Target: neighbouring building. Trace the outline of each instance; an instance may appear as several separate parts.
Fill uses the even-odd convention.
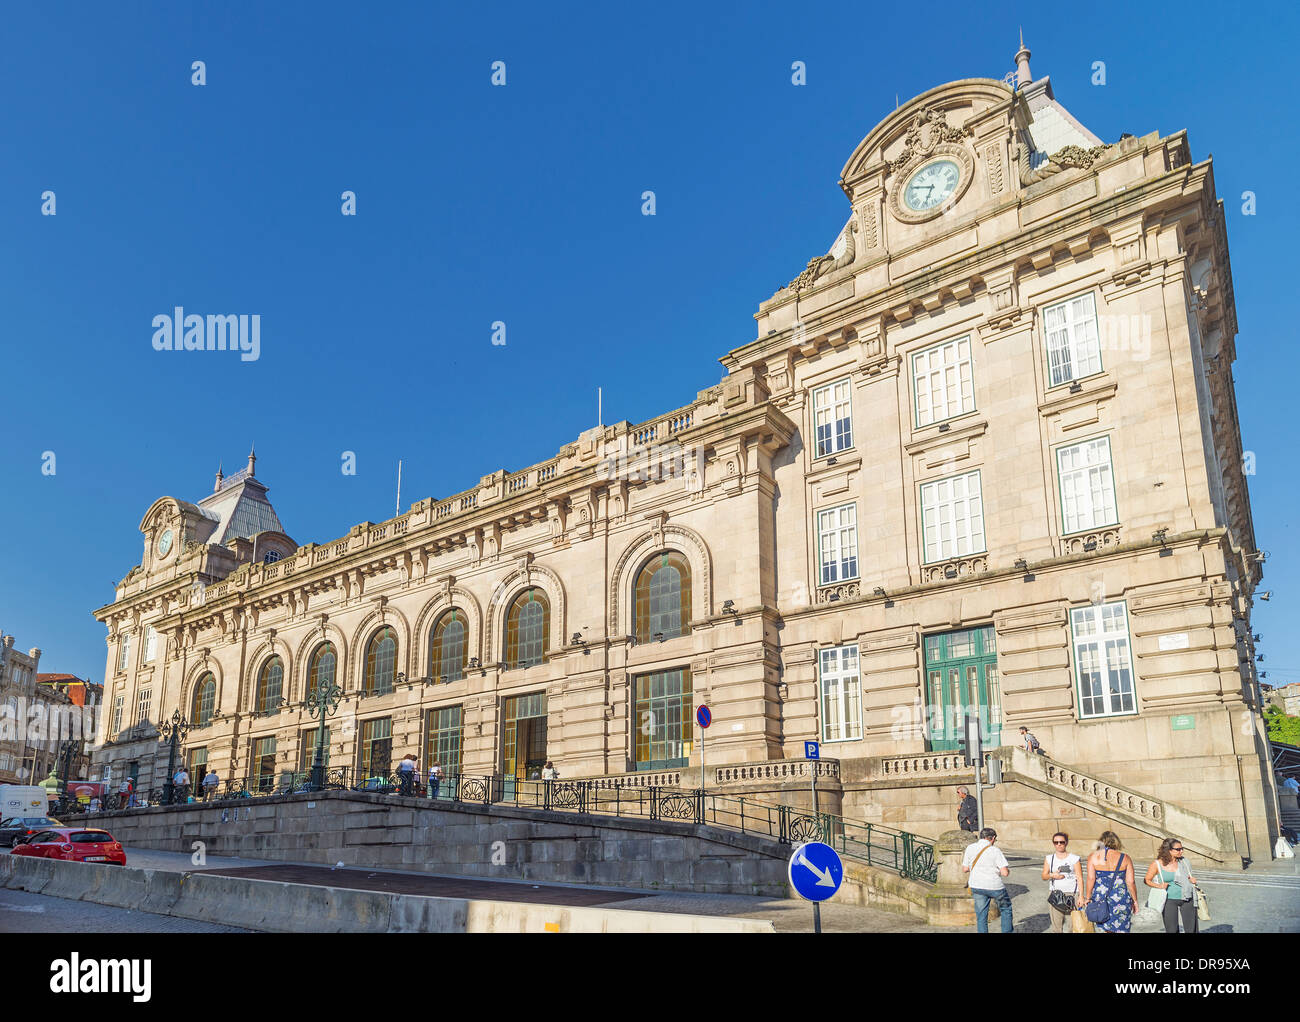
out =
[[[1295,716],[1300,717],[1300,682],[1293,682],[1286,685],[1274,687],[1268,694],[1269,702],[1276,706],[1289,716]]]
[[[37,672],[42,650],[34,648],[24,654],[14,649],[14,636],[4,635],[0,637],[0,783],[37,784],[62,768],[60,757],[67,741],[75,745],[69,764],[72,779],[82,779],[90,768],[89,744],[96,739],[95,708],[98,704],[99,688],[88,681],[65,674],[43,674]]]
[[[179,712],[194,724],[183,747],[190,763],[263,789],[310,764],[317,726],[303,705],[318,685],[345,691],[328,731],[329,763],[369,777],[410,751],[450,772],[534,777],[549,757],[566,777],[605,777],[609,783],[699,784],[701,753],[693,708],[712,707],[706,754],[709,786],[794,800],[807,788],[804,740],[821,740],[824,803],[849,816],[933,836],[953,826],[952,785],[971,776],[955,754],[964,713],[978,713],[989,745],[1015,746],[1018,726],[1032,727],[1047,757],[1003,752],[1008,779],[988,796],[987,815],[1008,841],[1037,844],[1068,821],[1153,844],[1171,830],[1220,859],[1270,853],[1278,825],[1249,620],[1262,569],[1251,517],[1232,375],[1237,328],[1225,217],[1209,159],[1196,160],[1184,131],[1100,140],[1056,101],[1049,79],[1033,79],[1023,45],[1011,79],[966,79],[935,88],[889,112],[853,151],[839,176],[848,206],[828,251],[757,308],[757,337],[721,357],[727,375],[686,405],[645,423],[597,426],[538,466],[490,472],[468,490],[318,544],[288,538],[250,465],[196,504],[163,496],[142,517],[143,556],[95,615],[108,629],[104,763],[161,784],[166,753],[153,732],[157,719]]]

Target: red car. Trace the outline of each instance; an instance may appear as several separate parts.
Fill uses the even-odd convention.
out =
[[[126,866],[126,857],[123,847],[106,830],[65,827],[45,830],[24,839],[14,849],[12,854],[84,862],[97,862]]]

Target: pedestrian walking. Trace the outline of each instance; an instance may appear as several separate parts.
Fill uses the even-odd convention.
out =
[[[546,762],[541,774],[541,779],[545,781],[554,780],[559,777],[559,772],[556,770],[552,761],[548,759]]]
[[[990,903],[996,902],[1001,916],[1001,932],[1010,933],[1013,929],[1012,904],[1003,879],[1009,876],[1009,865],[1003,853],[995,846],[997,835],[994,829],[986,827],[978,833],[980,839],[965,849],[962,865],[963,872],[968,874],[968,885],[973,894],[976,917],[977,933],[987,933]]]
[[[1019,728],[1021,742],[1026,752],[1032,755],[1041,753],[1041,747],[1039,741],[1024,725]]]
[[[210,767],[207,773],[203,778],[202,783],[204,802],[215,796],[219,783],[219,778],[214,768]]]
[[[1300,808],[1300,783],[1295,776],[1289,776],[1281,782],[1281,787],[1286,790],[1297,803],[1297,808]]]
[[[1045,857],[1042,878],[1049,881],[1048,901],[1051,932],[1063,934],[1065,921],[1069,918],[1073,919],[1083,888],[1079,855],[1068,852],[1068,835],[1063,832],[1057,832],[1052,836],[1053,851]],[[1072,921],[1070,932],[1078,932],[1077,925]]]
[[[961,830],[974,833],[978,828],[978,806],[975,798],[969,794],[969,790],[964,786],[959,786],[956,790],[959,796],[959,805],[957,815],[957,821]]]
[[[177,771],[173,778],[173,793],[172,797],[174,802],[183,802],[187,798],[190,779],[187,769],[182,765]]]
[[[439,795],[439,791],[442,774],[440,765],[435,762],[429,766],[428,781],[428,797],[431,799],[437,799]]]
[[[1097,932],[1130,932],[1132,917],[1137,898],[1132,860],[1124,853],[1118,836],[1111,831],[1101,833],[1094,852],[1088,858],[1088,875],[1085,895],[1087,919],[1094,923]]]
[[[1166,838],[1161,845],[1156,859],[1151,864],[1145,876],[1145,885],[1151,889],[1146,905],[1161,914],[1166,933],[1178,933],[1180,917],[1184,933],[1197,933],[1199,929],[1195,880],[1185,859],[1182,841],[1175,838]]]
[[[412,754],[407,754],[398,765],[398,771],[400,787],[400,794],[408,796],[412,794],[416,775],[416,757]]]

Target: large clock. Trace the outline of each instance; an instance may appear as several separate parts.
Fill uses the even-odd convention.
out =
[[[160,557],[166,557],[172,546],[173,534],[171,528],[164,531],[159,539],[157,546],[158,553]]]
[[[961,180],[961,168],[953,159],[943,158],[925,164],[911,174],[903,188],[903,203],[907,209],[919,213],[927,212],[941,206],[956,192]]]
[[[897,177],[888,189],[888,204],[893,216],[904,223],[919,224],[938,217],[954,208],[971,185],[975,170],[973,156],[965,146],[953,143],[938,143],[926,152],[907,161],[904,165],[892,168]]]

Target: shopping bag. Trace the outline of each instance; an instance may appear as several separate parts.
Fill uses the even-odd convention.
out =
[[[1197,916],[1199,921],[1203,922],[1210,921],[1211,917],[1208,905],[1208,898],[1200,888],[1196,886],[1197,910]]]
[[[1085,911],[1081,909],[1077,909],[1070,913],[1071,922],[1070,933],[1091,933],[1095,932],[1095,927],[1087,918]]]

